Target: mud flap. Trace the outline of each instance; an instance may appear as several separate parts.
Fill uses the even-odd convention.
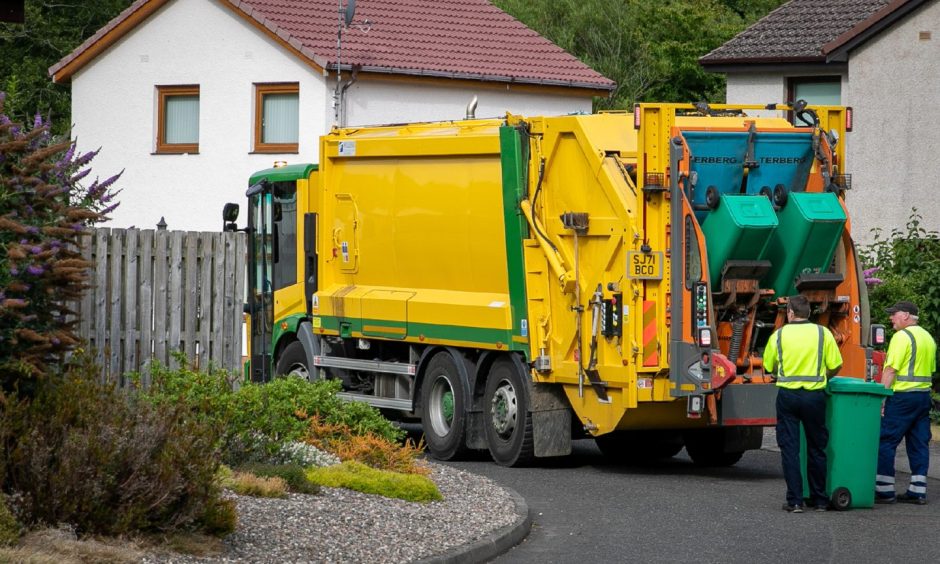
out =
[[[538,384],[532,383],[529,388],[530,396],[530,405],[533,429],[534,451],[535,457],[545,457],[564,456],[570,454],[572,450],[571,441],[571,410],[561,386]]]
[[[728,426],[750,425],[763,426],[774,425],[776,421],[776,411],[775,404],[777,392],[776,386],[772,384],[733,384],[727,386],[721,391],[720,412],[719,421],[721,425]]]

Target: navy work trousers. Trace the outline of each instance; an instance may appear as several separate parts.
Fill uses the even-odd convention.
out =
[[[817,506],[828,506],[828,498],[826,491],[826,451],[829,435],[825,420],[826,416],[826,395],[824,390],[791,389],[778,387],[776,406],[777,421],[776,430],[777,442],[781,452],[783,472],[787,487],[786,500],[788,505],[803,506],[803,484],[800,460],[800,424],[802,423],[806,439],[808,472],[807,476],[811,497]]]
[[[882,420],[878,460],[878,485],[883,487],[877,488],[879,497],[889,498],[894,496],[895,457],[897,448],[902,438],[905,439],[907,453],[911,471],[911,482],[907,494],[913,497],[926,497],[926,480],[929,464],[929,443],[931,436],[929,415],[932,403],[930,392],[905,392],[897,393],[886,399],[884,413]]]

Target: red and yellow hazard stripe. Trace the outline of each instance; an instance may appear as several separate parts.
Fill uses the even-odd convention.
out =
[[[655,366],[659,366],[659,345],[657,333],[657,305],[655,301],[644,301],[643,304],[643,360],[642,365],[646,367]]]

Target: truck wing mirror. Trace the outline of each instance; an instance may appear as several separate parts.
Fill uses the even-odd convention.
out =
[[[884,326],[879,324],[871,324],[871,334],[870,343],[872,347],[878,349],[883,348],[886,342],[886,330]]]
[[[236,203],[226,203],[223,208],[223,231],[237,231],[237,227],[235,223],[239,214],[239,205]]]

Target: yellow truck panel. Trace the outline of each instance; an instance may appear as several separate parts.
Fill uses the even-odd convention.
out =
[[[855,258],[845,204],[845,109],[836,107],[641,104],[631,113],[490,119],[337,129],[321,139],[319,170],[297,166],[295,187],[288,172],[264,171],[253,177],[249,197],[251,304],[253,318],[272,317],[275,330],[252,355],[253,363],[314,378],[342,379],[346,397],[422,420],[430,454],[448,460],[470,449],[487,449],[498,464],[516,465],[569,452],[572,437],[593,436],[605,453],[669,457],[684,446],[696,461],[732,465],[745,450],[760,447],[762,426],[774,424],[775,385],[762,369],[761,351],[771,331],[782,324],[787,296],[800,292],[813,302],[815,320],[830,327],[838,339],[848,375],[863,376],[869,372],[866,301]],[[811,233],[815,243],[797,257],[774,241],[807,241]],[[283,244],[294,248],[296,276],[288,276],[283,251]],[[265,327],[253,321],[253,344]],[[268,292],[273,292],[274,315],[266,308]],[[810,125],[790,123],[794,114]]]

